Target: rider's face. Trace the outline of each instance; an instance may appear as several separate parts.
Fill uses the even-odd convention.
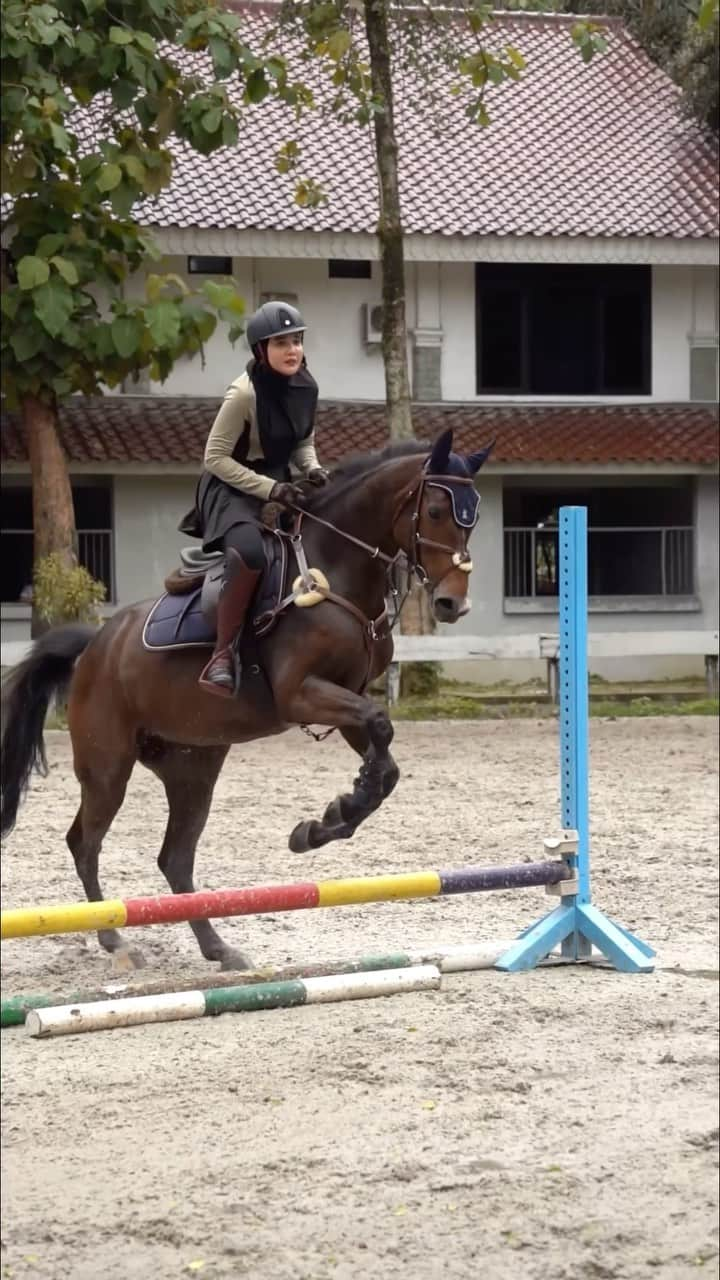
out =
[[[298,333],[270,337],[267,347],[267,357],[270,367],[276,372],[290,377],[300,368],[303,357],[303,333]]]

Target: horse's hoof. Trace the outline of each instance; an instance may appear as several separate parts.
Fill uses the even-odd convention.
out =
[[[220,965],[220,972],[226,972],[252,970],[256,967],[253,962],[245,953],[232,949],[223,955]]]
[[[288,842],[290,851],[297,853],[307,852],[314,847],[310,838],[312,827],[319,825],[313,821],[303,821],[296,826],[291,833]]]
[[[144,955],[142,951],[136,948],[122,948],[112,953],[111,960],[111,968],[114,973],[124,973],[145,967],[146,963]]]

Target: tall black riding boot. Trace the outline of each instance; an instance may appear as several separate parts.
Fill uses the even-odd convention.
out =
[[[215,650],[199,679],[200,686],[208,692],[224,697],[233,697],[235,690],[235,666],[232,646],[241,633],[249,605],[262,572],[248,568],[238,552],[231,548],[227,550],[225,576],[217,608],[217,636]]]

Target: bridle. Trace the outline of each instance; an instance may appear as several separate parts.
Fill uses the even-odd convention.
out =
[[[409,502],[415,500],[411,521],[411,536],[408,551],[399,550],[394,556],[390,556],[371,544],[340,528],[331,522],[303,508],[295,507],[296,516],[290,540],[294,547],[296,555],[301,544],[301,524],[306,519],[326,527],[342,538],[365,550],[372,559],[380,560],[388,566],[388,577],[397,567],[404,567],[407,574],[408,584],[402,603],[406,600],[412,578],[416,578],[428,591],[435,586],[422,563],[421,550],[423,546],[445,552],[451,557],[452,567],[469,574],[472,569],[472,559],[467,548],[462,550],[426,537],[420,531],[421,508],[426,486],[433,484],[447,484],[449,478],[453,484],[475,485],[471,477],[439,476],[423,471],[415,484],[400,496],[392,520],[392,529],[395,536],[395,528]],[[393,620],[393,627],[399,616],[400,605]]]
[[[417,483],[406,493],[401,496],[393,520],[393,531],[407,504],[415,497],[415,504],[411,521],[411,538],[409,551],[398,555],[404,555],[408,566],[408,580],[413,574],[427,590],[434,586],[422,563],[421,550],[423,546],[446,552],[451,556],[452,566],[469,574],[472,569],[472,559],[467,548],[460,551],[456,548],[425,537],[420,530],[421,508],[426,486],[447,484],[449,478],[453,484],[475,485],[471,477],[437,476],[423,470]]]
[[[288,538],[293,548],[304,590],[315,591],[326,601],[336,604],[354,616],[361,625],[367,657],[367,669],[360,692],[365,692],[372,671],[375,642],[388,638],[399,620],[415,577],[428,592],[436,585],[429,576],[422,562],[422,548],[426,547],[445,552],[451,557],[452,567],[468,574],[472,571],[472,560],[467,548],[461,550],[425,537],[420,530],[421,508],[426,487],[434,483],[446,487],[449,479],[454,484],[474,485],[471,477],[436,476],[423,470],[416,483],[400,496],[392,520],[393,533],[408,504],[414,500],[410,543],[407,551],[400,550],[392,556],[321,517],[298,506],[293,507],[295,514],[292,531],[280,535]],[[354,603],[326,588],[319,588],[310,572],[302,542],[302,522],[308,520],[330,530],[346,541],[366,551],[371,558],[386,563],[386,596],[392,596],[393,614],[391,618],[386,606],[378,617],[370,620]],[[295,599],[294,593],[279,602],[271,612],[257,620],[264,623],[285,610]],[[300,728],[316,741],[322,741],[334,731],[332,727],[319,734],[303,723]],[[403,566],[406,576],[406,585],[402,594],[396,585],[393,571]],[[457,527],[462,527],[454,516]]]

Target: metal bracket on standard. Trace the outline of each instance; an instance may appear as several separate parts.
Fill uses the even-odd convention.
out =
[[[514,945],[499,958],[495,967],[505,971],[521,971],[535,966],[559,945],[564,960],[590,960],[594,946],[616,969],[626,972],[652,972],[654,950],[592,905],[590,887],[587,620],[587,509],[583,507],[560,508],[559,564],[560,568],[560,756],[562,787],[562,834],[544,841],[545,851],[559,855],[575,873],[575,878],[550,887],[562,897],[557,907],[523,932]]]

